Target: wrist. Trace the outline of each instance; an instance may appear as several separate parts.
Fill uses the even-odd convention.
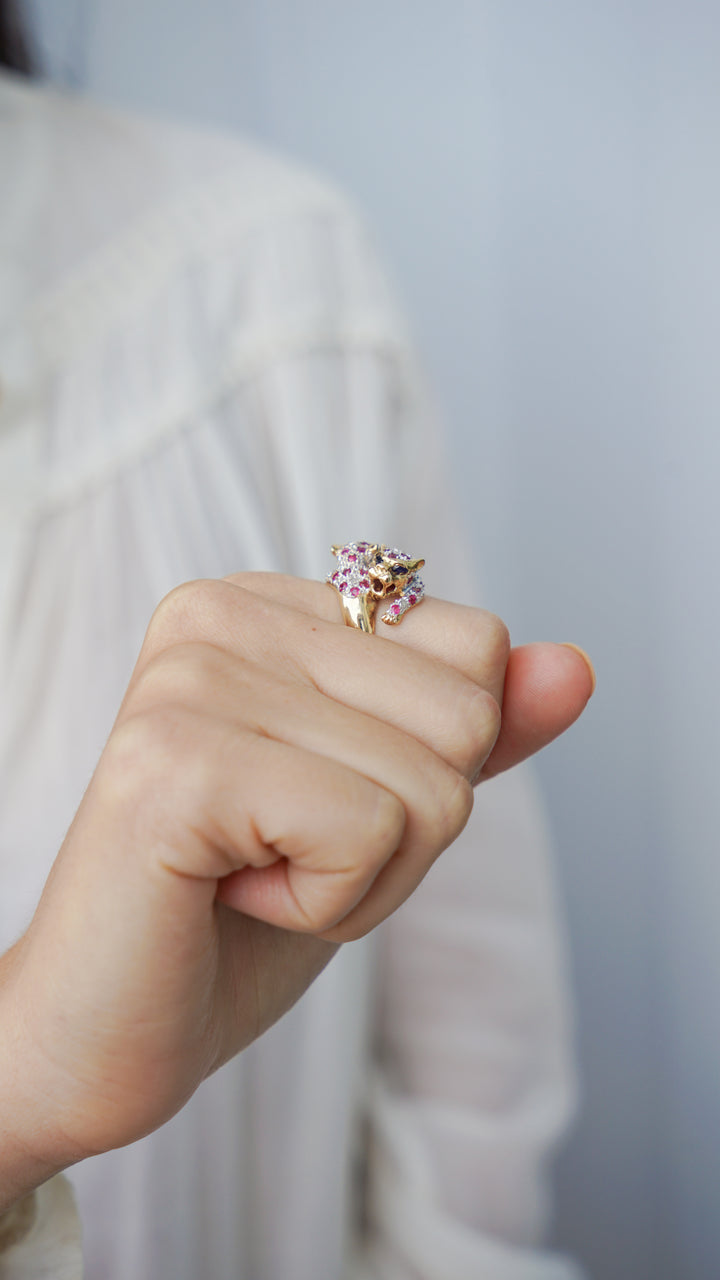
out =
[[[8,1132],[0,1119],[0,1252],[9,1246],[5,1240],[5,1232],[13,1230],[14,1215],[19,1215],[16,1222],[23,1222],[30,1210],[35,1190],[68,1166],[38,1156]]]
[[[18,1015],[14,992],[18,948],[14,948],[0,959],[0,1241],[5,1230],[10,1234],[19,1231],[33,1213],[33,1193],[41,1185],[75,1161],[73,1157],[64,1158],[61,1149],[62,1144],[54,1139],[44,1114],[52,1101],[39,1083],[33,1083],[32,1054],[23,1039],[24,1020]]]
[[[36,1109],[14,1088],[12,1074],[8,1070],[4,1050],[0,1055],[0,1239],[2,1239],[3,1217],[13,1211],[18,1211],[21,1204],[27,1199],[31,1199],[34,1191],[74,1161],[71,1159],[64,1160],[54,1150],[54,1144],[33,1113]]]

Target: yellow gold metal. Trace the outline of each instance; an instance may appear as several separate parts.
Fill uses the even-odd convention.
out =
[[[375,629],[375,621],[374,617],[378,602],[370,595],[354,598],[340,594],[340,598],[344,624],[367,633],[373,633]]]
[[[390,607],[382,616],[382,621],[390,625],[398,624],[406,612],[422,600],[426,591],[418,573],[425,563],[425,559],[412,559],[403,552],[378,544],[361,542],[331,546],[332,553],[338,560],[338,569],[326,579],[339,592],[344,623],[369,634],[375,631],[375,613],[380,602],[391,601]]]

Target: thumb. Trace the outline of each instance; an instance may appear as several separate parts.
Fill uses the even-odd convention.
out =
[[[482,781],[510,768],[540,750],[569,728],[581,714],[595,689],[595,674],[591,661],[583,651],[571,644],[535,643],[511,649],[507,665],[503,699],[502,724],[497,741],[477,780]]]

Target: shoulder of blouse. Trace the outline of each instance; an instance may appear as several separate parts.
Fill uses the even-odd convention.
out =
[[[347,197],[330,182],[295,163],[245,139],[110,110],[73,94],[41,88],[42,108],[38,114],[48,139],[41,152],[46,170],[44,212],[33,236],[42,243],[46,267],[28,302],[28,322],[45,364],[62,365],[73,352],[139,315],[168,282],[190,272],[195,282],[220,269],[237,275],[258,261],[258,240],[262,240],[261,259],[275,261],[274,280],[263,276],[264,303],[269,282],[281,304],[302,275],[305,289],[322,290],[339,266],[364,307],[371,294],[373,310],[402,327],[361,218]]]
[[[383,359],[412,363],[409,335],[363,222],[351,202],[333,184],[289,160],[244,139],[114,111],[65,92],[41,87],[25,99],[43,140],[32,152],[42,165],[42,216],[25,230],[25,258],[46,262],[27,291],[27,309],[16,327],[17,343],[30,353],[24,375],[31,401],[43,406],[39,455],[46,459],[42,483],[43,502],[53,505],[78,492],[81,477],[103,476],[205,414],[239,384],[286,359],[312,352],[372,351]]]

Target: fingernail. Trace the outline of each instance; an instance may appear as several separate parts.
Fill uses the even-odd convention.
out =
[[[595,670],[592,662],[589,656],[582,648],[575,644],[570,642],[563,642],[563,647],[567,647],[579,654],[586,664],[591,676],[592,684],[591,695],[595,692],[597,681]]]

